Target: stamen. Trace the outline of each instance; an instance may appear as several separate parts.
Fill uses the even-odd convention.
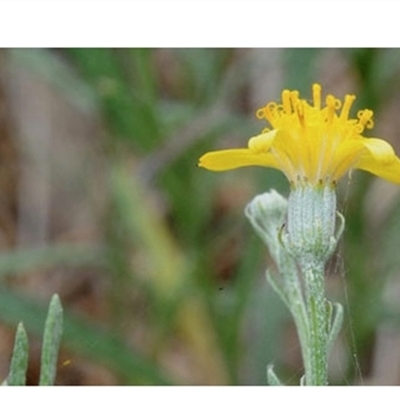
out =
[[[321,86],[318,84],[314,84],[312,88],[313,94],[313,100],[314,106],[316,109],[320,110],[321,106]]]
[[[299,92],[297,91],[294,91],[290,92],[290,97],[293,109],[294,110],[296,110],[296,106],[299,101]]]
[[[347,120],[349,115],[350,109],[356,97],[353,95],[346,95],[345,98],[343,106],[341,111],[340,118],[341,121],[345,121]]]
[[[373,123],[372,119],[373,113],[371,110],[366,109],[358,112],[357,116],[359,119],[359,123],[363,126],[369,128],[369,129],[373,127]]]
[[[265,115],[265,119],[269,121],[272,126],[274,126],[274,122],[276,119],[276,112],[277,104],[274,102],[269,102],[264,109]]]
[[[282,97],[283,109],[285,113],[290,114],[292,110],[291,108],[290,97],[291,95],[289,90],[284,90],[282,93]]]
[[[281,116],[284,112],[284,106],[282,105],[277,105],[275,109],[275,112],[277,116]]]
[[[298,117],[299,122],[303,129],[305,128],[304,107],[304,103],[305,102],[299,101],[296,108],[296,113]]]
[[[259,119],[264,119],[266,117],[265,114],[265,108],[261,108],[259,109],[258,109],[256,113],[256,117]]]
[[[326,96],[326,103],[327,107],[333,110],[335,109],[335,102],[336,100],[334,96],[330,94]]]
[[[362,134],[362,133],[364,130],[364,126],[359,123],[357,123],[356,125],[355,123],[353,130],[354,128],[354,131],[358,134]]]
[[[336,105],[336,100],[334,96],[329,94],[329,95],[326,96],[327,114],[327,120],[328,122],[332,121],[333,117],[335,113]]]

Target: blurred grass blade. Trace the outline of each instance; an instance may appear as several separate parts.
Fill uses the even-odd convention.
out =
[[[26,332],[22,323],[20,322],[17,329],[10,367],[10,371],[6,382],[4,383],[10,386],[20,386],[25,385],[26,381],[26,375],[28,364],[28,341]]]
[[[39,383],[41,386],[46,385],[54,385],[57,367],[58,354],[63,328],[63,311],[59,297],[56,293],[52,298],[50,304],[48,314],[45,325],[42,347],[41,363],[40,378]]]
[[[12,274],[23,273],[43,267],[54,266],[80,266],[83,264],[99,265],[104,265],[107,250],[101,246],[81,244],[77,245],[73,244],[53,244],[34,248],[14,250],[0,253],[0,278],[7,274]]]
[[[18,68],[24,68],[37,76],[37,77],[50,84],[68,99],[74,106],[87,113],[93,113],[96,108],[96,98],[89,84],[85,81],[76,76],[75,71],[64,62],[62,57],[55,50],[49,49],[21,49],[18,48],[14,49],[7,49],[9,67],[12,71]]]
[[[97,93],[106,124],[111,129],[114,140],[118,137],[127,139],[136,145],[139,149],[147,151],[155,148],[163,131],[159,127],[157,110],[151,99],[151,89],[145,84],[137,84],[128,80],[128,75],[132,75],[136,78],[143,78],[142,74],[137,74],[136,67],[146,62],[146,58],[151,57],[151,52],[146,51],[132,52],[132,60],[121,60],[121,53],[113,49],[98,48],[86,49],[67,49],[67,52],[84,76],[86,82],[92,83],[94,91]],[[146,72],[151,74],[151,69]],[[127,66],[123,67],[125,61]]]
[[[208,371],[210,382],[221,384],[229,382],[216,334],[207,308],[194,291],[188,296],[183,299],[184,293],[188,293],[188,278],[190,261],[177,243],[168,226],[157,209],[151,201],[146,188],[140,181],[130,174],[130,170],[121,165],[115,165],[111,178],[115,204],[124,227],[126,236],[125,241],[132,239],[146,256],[146,273],[136,279],[149,289],[156,310],[160,310],[158,317],[159,322],[164,317],[167,309],[169,313],[174,310],[176,317],[170,319],[182,333],[186,340],[190,341],[191,350],[196,356],[196,362]]]

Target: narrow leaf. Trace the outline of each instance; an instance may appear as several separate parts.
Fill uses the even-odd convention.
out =
[[[55,380],[59,348],[60,344],[63,327],[63,312],[59,297],[56,293],[51,300],[45,326],[42,348],[40,377],[39,381],[39,385],[53,385]]]
[[[16,334],[15,338],[15,342],[11,360],[10,371],[7,379],[6,384],[10,386],[20,386],[25,385],[26,381],[26,375],[28,364],[28,341],[26,332],[22,323],[20,322],[18,325]]]

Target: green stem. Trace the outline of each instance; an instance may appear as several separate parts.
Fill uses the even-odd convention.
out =
[[[305,382],[307,384],[311,381],[309,377],[310,373],[313,369],[312,364],[312,348],[310,345],[310,321],[304,287],[304,278],[303,274],[299,274],[296,264],[290,256],[285,251],[280,254],[278,265],[284,282],[284,286],[288,305],[295,323],[296,328],[299,339],[304,364],[307,378]]]
[[[324,278],[324,267],[320,265],[312,265],[303,269],[304,280],[305,288],[304,286],[306,300],[309,332],[308,333],[308,347],[307,351],[303,353],[303,356],[309,358],[304,360],[306,376],[306,384],[312,386],[328,384],[327,374],[328,360],[328,316],[326,304]]]

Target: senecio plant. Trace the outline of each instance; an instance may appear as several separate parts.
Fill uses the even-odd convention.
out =
[[[361,136],[365,129],[373,127],[373,112],[367,109],[359,111],[356,118],[349,117],[350,109],[355,99],[354,95],[345,95],[343,103],[329,93],[323,102],[320,85],[315,83],[312,87],[312,103],[300,98],[298,91],[282,90],[282,104],[270,102],[256,112],[257,118],[267,120],[271,126],[249,140],[247,148],[222,150],[205,153],[199,160],[199,166],[214,171],[223,171],[248,166],[261,166],[274,168],[282,171],[290,182],[290,196],[286,199],[273,190],[257,196],[246,206],[245,213],[254,228],[266,244],[277,266],[277,275],[267,271],[267,278],[289,309],[294,319],[302,351],[305,373],[301,380],[303,385],[328,385],[327,371],[329,351],[342,325],[343,315],[342,305],[326,300],[324,273],[326,264],[336,247],[344,227],[344,218],[336,209],[336,188],[338,180],[352,169],[362,169],[396,184],[400,184],[400,160],[385,140]],[[270,365],[267,370],[269,384],[281,384]]]

